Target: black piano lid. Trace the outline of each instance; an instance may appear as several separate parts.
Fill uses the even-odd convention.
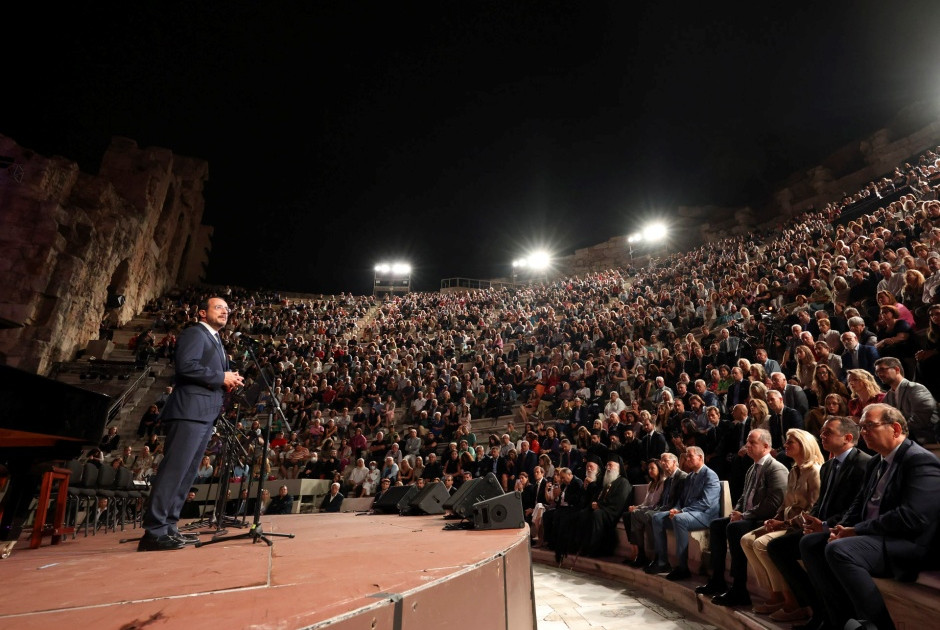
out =
[[[89,445],[98,445],[103,434],[112,400],[110,396],[94,392],[5,365],[0,365],[0,428],[15,431],[44,434]]]

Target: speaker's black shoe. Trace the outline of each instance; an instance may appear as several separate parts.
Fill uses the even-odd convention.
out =
[[[623,563],[636,568],[642,568],[648,565],[649,561],[645,554],[639,554],[634,560],[625,559]]]
[[[168,535],[154,536],[146,533],[140,540],[138,546],[137,551],[156,551],[181,549],[185,547],[186,543],[179,539]]]
[[[678,581],[691,578],[691,573],[687,567],[677,567],[671,571],[666,575],[666,579],[670,581]]]
[[[730,607],[746,605],[751,605],[751,600],[747,591],[732,588],[724,593],[723,593],[712,598],[712,602],[717,605]]]
[[[653,562],[643,569],[647,574],[659,574],[671,572],[672,567],[667,563]]]
[[[720,582],[714,582],[710,580],[705,584],[694,588],[695,593],[710,596],[717,595],[723,593],[727,590],[727,585],[724,581]]]

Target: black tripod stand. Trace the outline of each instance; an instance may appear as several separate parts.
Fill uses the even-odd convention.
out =
[[[230,536],[215,536],[210,540],[196,542],[194,546],[199,547],[225,541],[241,539],[251,539],[253,544],[261,540],[271,547],[274,543],[268,536],[275,536],[291,538],[296,536],[291,533],[265,533],[260,522],[263,490],[266,474],[265,467],[270,440],[271,427],[274,416],[273,411],[268,417],[261,446],[262,456],[259,460],[259,480],[254,508],[253,520],[248,532]],[[259,378],[263,383],[269,393],[273,409],[279,413],[284,427],[289,431],[290,427],[279,404],[272,387],[260,365],[253,348],[258,342],[243,336],[240,339],[246,343],[246,350],[259,374]]]
[[[221,437],[224,447],[221,460],[223,466],[218,481],[218,492],[214,506],[213,511],[207,515],[205,507],[201,518],[179,529],[188,531],[215,526],[215,530],[200,532],[220,535],[226,533],[225,527],[229,526],[241,528],[246,527],[244,518],[240,521],[239,519],[225,515],[225,511],[231,478],[234,468],[234,462],[238,460],[239,454],[247,456],[246,452],[239,441],[234,426],[222,416],[216,422],[216,431]]]

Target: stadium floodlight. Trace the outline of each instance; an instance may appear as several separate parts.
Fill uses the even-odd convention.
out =
[[[538,250],[531,253],[528,257],[528,264],[533,270],[540,271],[547,269],[551,263],[551,257],[548,252],[542,250]]]
[[[528,261],[524,258],[520,259],[517,259],[512,262],[512,266],[515,268],[524,268],[528,266]]]
[[[657,242],[665,239],[667,233],[667,229],[665,224],[661,222],[657,222],[646,225],[643,229],[643,239],[648,242]]]
[[[374,295],[387,295],[391,296],[410,292],[412,268],[410,264],[403,262],[381,262],[374,266],[375,275],[374,279],[373,292]]]

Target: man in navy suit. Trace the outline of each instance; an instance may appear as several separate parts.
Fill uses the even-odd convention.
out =
[[[214,422],[220,413],[225,391],[244,384],[238,372],[228,371],[228,361],[218,333],[226,324],[229,311],[227,303],[222,298],[214,297],[198,305],[200,323],[186,329],[179,335],[175,360],[175,386],[162,411],[161,420],[166,428],[165,454],[150,492],[150,501],[142,523],[146,532],[139,542],[138,551],[148,551],[178,549],[186,545],[177,526],[187,493],[211,436]]]
[[[841,335],[841,340],[845,350],[841,356],[842,360],[842,365],[843,381],[847,380],[847,372],[851,369],[863,369],[875,376],[875,363],[879,358],[878,350],[872,346],[860,344],[855,332],[847,331]]]
[[[701,448],[693,446],[686,450],[686,466],[689,473],[678,501],[669,510],[655,513],[651,520],[654,543],[658,559],[644,569],[648,573],[669,573],[675,580],[688,573],[688,559],[689,531],[707,529],[710,522],[719,516],[720,504],[720,483],[716,473],[704,465],[704,453]],[[675,533],[676,553],[679,563],[674,570],[668,563],[666,528],[672,528]]]
[[[882,402],[866,406],[859,424],[866,443],[876,454],[867,464],[862,488],[840,522],[831,529],[825,526],[821,532],[805,535],[800,542],[801,555],[811,580],[824,606],[828,624],[840,629],[852,618],[863,619],[881,630],[895,628],[873,576],[890,576],[903,581],[913,581],[920,570],[936,564],[935,542],[940,515],[940,503],[936,499],[940,490],[940,463],[936,456],[909,439],[907,421],[900,411]]]

